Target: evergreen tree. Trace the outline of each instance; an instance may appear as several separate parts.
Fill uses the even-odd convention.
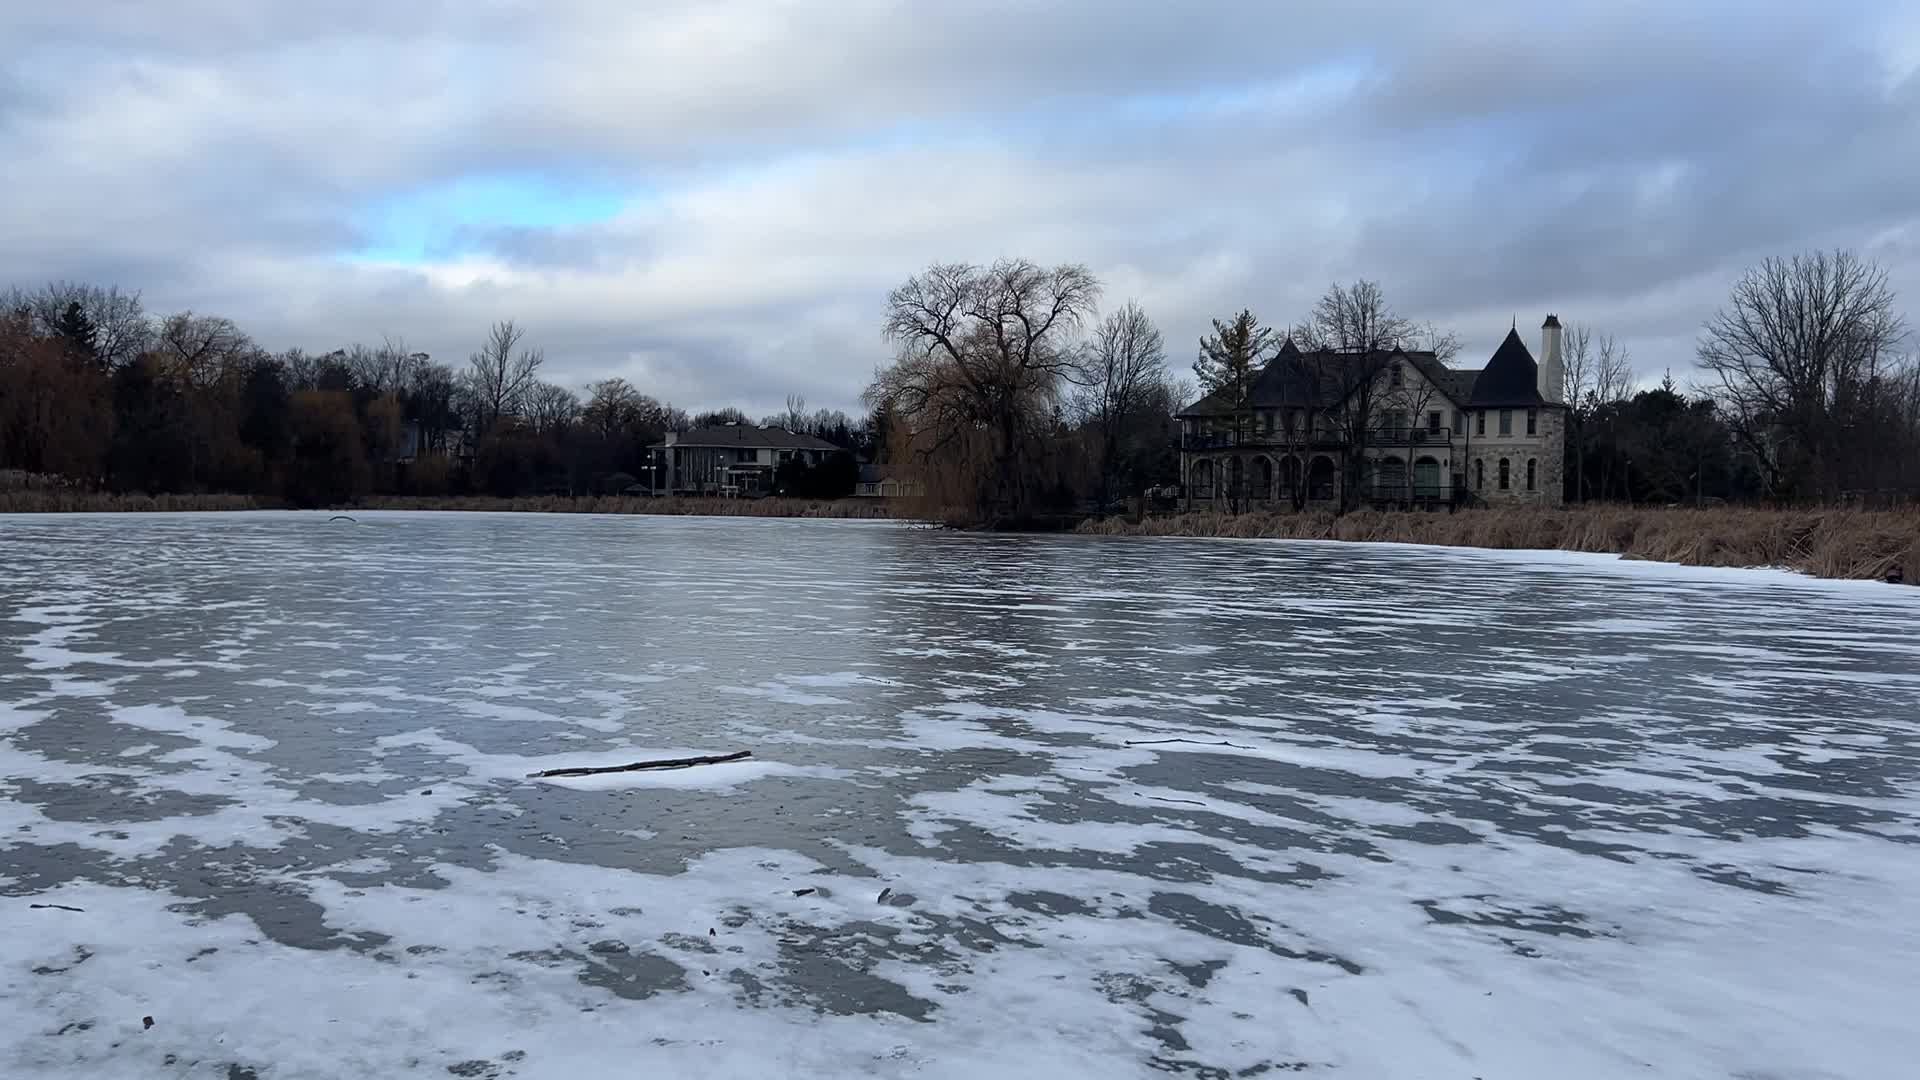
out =
[[[78,300],[66,304],[53,330],[63,346],[75,359],[85,360],[90,363],[98,363],[98,331]]]
[[[1252,311],[1243,309],[1230,323],[1213,319],[1214,334],[1201,340],[1199,356],[1193,366],[1196,378],[1209,394],[1216,395],[1228,411],[1233,446],[1245,442],[1252,429],[1252,386],[1267,359],[1274,332],[1271,327],[1263,327]],[[1231,508],[1237,511],[1241,492],[1231,484],[1228,493]]]

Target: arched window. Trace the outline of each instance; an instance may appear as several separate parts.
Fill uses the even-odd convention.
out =
[[[1398,457],[1390,456],[1379,460],[1375,476],[1377,498],[1400,498],[1405,496],[1407,479],[1405,462]]]
[[[1254,469],[1254,490],[1251,496],[1259,501],[1271,498],[1273,493],[1273,465],[1271,459],[1263,456],[1255,458]]]
[[[1498,486],[1500,490],[1510,490],[1511,468],[1509,459],[1501,458],[1498,462]]]
[[[1414,464],[1414,477],[1415,493],[1417,497],[1429,499],[1438,497],[1440,485],[1440,463],[1432,456],[1422,456]]]
[[[1484,459],[1476,459],[1475,464],[1475,481],[1474,485],[1476,490],[1484,490],[1485,486],[1485,476]]]
[[[1210,459],[1201,458],[1193,465],[1191,484],[1195,490],[1194,494],[1204,497],[1211,497],[1214,480],[1214,465]]]
[[[1526,490],[1531,491],[1536,490],[1536,469],[1537,463],[1536,459],[1528,459],[1526,466]]]
[[[1319,456],[1313,459],[1309,467],[1307,476],[1308,498],[1315,501],[1325,501],[1334,498],[1336,487],[1336,479],[1334,463],[1329,457]]]

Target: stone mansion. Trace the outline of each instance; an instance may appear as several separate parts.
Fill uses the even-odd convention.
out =
[[[1539,363],[1514,328],[1481,369],[1448,368],[1426,351],[1396,351],[1388,356],[1300,350],[1289,340],[1253,379],[1246,401],[1236,406],[1216,392],[1182,410],[1180,466],[1188,508],[1333,504],[1340,499],[1342,483],[1358,483],[1355,502],[1377,505],[1449,505],[1475,498],[1491,503],[1561,504],[1565,421],[1561,326],[1551,314],[1544,322]],[[1365,443],[1358,470],[1345,467],[1357,431]]]

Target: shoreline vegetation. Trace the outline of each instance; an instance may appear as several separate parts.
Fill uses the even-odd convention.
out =
[[[128,494],[67,489],[0,490],[0,513],[192,512],[219,512],[288,509],[307,509],[340,513],[371,510],[431,512],[449,511],[839,519],[892,519],[900,516],[890,506],[876,500],[734,499],[716,497],[540,496],[510,497],[472,496],[372,496],[330,507],[297,507],[279,500],[232,494]]]
[[[354,501],[347,510],[451,511],[786,518],[835,519],[891,519],[897,516],[889,505],[874,499],[809,499],[774,497],[754,499],[717,497],[556,495],[517,497],[466,496],[373,496]]]
[[[1451,513],[1364,510],[1337,516],[1329,512],[1188,513],[1131,520],[1112,518],[1083,522],[1076,531],[1090,535],[1390,542],[1497,549],[1560,550],[1620,555],[1625,558],[1697,566],[1789,569],[1815,577],[1885,581],[1896,573],[1911,583],[1920,573],[1920,510],[1860,510],[1834,507],[1787,509],[1729,507],[1662,508],[1585,504],[1562,508],[1469,509]]]
[[[1867,510],[1835,506],[1788,509],[1749,507],[1647,507],[1595,503],[1556,508],[1528,507],[1476,508],[1449,513],[1361,510],[1338,516],[1328,511],[1189,512],[1140,518],[1037,519],[1009,527],[980,529],[1005,532],[1072,531],[1083,535],[1391,542],[1496,549],[1577,551],[1696,566],[1787,568],[1815,577],[1920,582],[1920,508]],[[921,500],[555,496],[501,497],[482,496],[369,496],[323,510],[439,511],[892,520],[941,523]],[[10,475],[0,485],[0,513],[223,512],[292,508],[286,502],[241,494],[135,494],[89,491],[48,478]]]

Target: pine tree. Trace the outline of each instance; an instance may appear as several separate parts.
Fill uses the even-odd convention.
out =
[[[91,363],[98,363],[98,331],[78,301],[72,301],[64,308],[54,328],[56,335],[70,354],[77,359],[83,359]]]
[[[1209,394],[1216,395],[1229,411],[1234,446],[1245,442],[1252,429],[1252,386],[1267,359],[1274,332],[1271,327],[1263,327],[1251,311],[1243,309],[1230,323],[1213,320],[1214,334],[1201,340],[1199,356],[1193,366],[1196,378]],[[1231,488],[1227,493],[1232,508],[1237,511],[1241,492]]]

